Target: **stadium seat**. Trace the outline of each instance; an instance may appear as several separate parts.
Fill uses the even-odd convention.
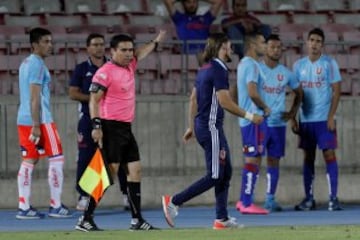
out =
[[[349,8],[354,11],[356,11],[360,10],[360,0],[350,0],[348,1],[349,5]]]
[[[147,2],[147,6],[151,14],[152,12],[155,15],[163,17],[168,17],[168,13],[166,8],[162,0],[146,0]]]
[[[327,14],[307,14],[297,13],[292,16],[292,22],[297,24],[301,23],[302,24],[306,23],[307,24],[311,24],[317,26],[330,22]]]
[[[344,32],[343,35],[344,45],[346,50],[351,54],[359,53],[360,51],[360,45],[359,41],[360,37],[360,32],[358,31],[352,31],[350,32]]]
[[[129,18],[129,24],[132,25],[142,25],[153,26],[162,25],[169,22],[168,19],[165,19],[162,17],[154,15],[131,15]]]
[[[114,25],[123,25],[125,24],[124,19],[122,16],[114,15],[108,15],[100,16],[92,15],[88,17],[87,22],[88,25],[96,25],[111,27]]]
[[[302,55],[298,54],[289,54],[285,55],[285,64],[288,68],[292,69],[295,62],[301,58],[302,58]]]
[[[77,34],[82,33],[86,34],[95,33],[104,34],[108,33],[108,29],[112,27],[110,27],[105,25],[80,25],[78,26],[74,26],[67,28],[67,33],[72,34]]]
[[[17,0],[0,0],[0,13],[20,14],[21,12],[21,2],[23,1]]]
[[[58,0],[34,0],[28,1],[30,0],[25,0],[24,2],[23,0],[25,14],[29,15],[36,14],[40,14],[49,13],[62,14],[64,13],[61,9],[60,1]]]
[[[185,69],[183,73],[184,66],[182,60],[182,56],[177,54],[161,54],[160,57],[161,74],[164,80],[164,93],[169,94],[178,94],[182,92],[183,90],[185,78]]]
[[[360,27],[360,15],[357,13],[337,13],[333,16],[335,24],[336,23],[347,24],[352,24],[356,27]]]
[[[31,46],[29,40],[29,36],[24,34],[13,34],[9,36],[10,46],[10,53],[13,54],[29,54],[31,51]]]
[[[159,66],[160,62],[158,56],[158,55],[153,53],[153,54],[148,55],[146,59],[144,60],[139,61],[138,64],[136,72],[137,80],[139,83],[139,92],[142,94],[151,94],[156,93],[158,94],[163,92],[162,89],[160,77],[160,68]]]
[[[356,73],[351,75],[352,93],[352,95],[355,96],[359,96],[360,94],[360,72],[358,72]]]
[[[280,33],[290,32],[294,32],[296,33],[298,38],[302,38],[303,37],[303,33],[306,32],[310,31],[310,30],[315,27],[310,23],[282,23],[284,24],[279,24],[278,27]]]
[[[328,31],[329,32],[335,32],[339,34],[340,38],[344,37],[343,36],[343,33],[346,32],[358,31],[356,27],[352,24],[350,23],[346,24],[340,23],[328,23],[324,24],[321,24],[320,27],[325,33],[326,35]]]
[[[345,9],[345,5],[343,1],[341,0],[334,1],[324,0],[310,0],[312,1],[308,1],[310,9],[311,10],[318,12],[323,12],[323,11],[327,12],[334,11],[344,11]]]
[[[257,12],[263,12],[268,10],[266,4],[266,0],[260,0],[256,1],[252,0],[247,0],[247,7],[248,11]],[[228,0],[228,5],[230,9],[231,12],[232,10],[232,0]]]
[[[304,1],[302,0],[272,0],[268,1],[270,11],[274,12],[283,11],[305,11]],[[253,2],[255,2],[254,0]]]
[[[69,14],[78,14],[91,13],[95,13],[102,14],[103,13],[102,9],[102,5],[101,0],[64,0],[65,10],[66,13]]]
[[[60,26],[59,25],[67,28],[77,26],[84,24],[83,21],[83,17],[78,15],[66,15],[66,17],[63,16],[49,15],[47,16],[46,17],[46,21],[47,25],[58,26]]]
[[[352,95],[352,75],[345,73],[341,73],[341,79],[342,77],[341,86],[341,94],[344,95]]]
[[[142,14],[146,14],[150,12],[147,11],[145,0],[130,0],[132,1],[124,0],[105,0],[106,10],[107,14],[122,13]]]
[[[29,28],[42,25],[42,23],[39,16],[27,16],[9,15],[5,15],[4,18],[4,22],[6,26],[20,26]]]
[[[256,13],[255,16],[263,23],[268,24],[273,27],[278,25],[287,23],[288,21],[288,16],[285,14],[264,14]]]

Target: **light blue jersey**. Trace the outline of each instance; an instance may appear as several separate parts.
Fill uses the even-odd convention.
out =
[[[265,83],[262,87],[265,94],[264,102],[268,105],[271,110],[271,114],[267,119],[268,126],[273,127],[282,126],[286,126],[286,122],[282,118],[282,113],[286,111],[286,105],[285,100],[286,96],[286,88],[287,86],[292,89],[298,88],[300,84],[296,79],[294,74],[286,67],[284,65],[280,64],[273,68],[271,68],[263,62],[260,65],[265,76],[266,76]]]
[[[246,56],[242,58],[237,68],[237,81],[238,103],[239,107],[251,113],[256,114],[262,115],[264,114],[263,110],[257,107],[252,101],[249,95],[248,90],[248,83],[252,82],[257,84],[257,89],[259,94],[262,99],[264,99],[264,95],[262,92],[262,86],[264,83],[264,75],[262,71],[258,62],[250,57]],[[240,127],[248,126],[251,122],[244,118],[239,118],[239,123]]]
[[[300,82],[304,92],[303,101],[300,110],[300,122],[312,122],[327,121],[328,116],[331,104],[332,92],[331,84],[341,81],[341,78],[338,65],[334,59],[325,55],[321,55],[319,59],[312,63],[308,57],[302,58],[295,62],[294,67],[294,72],[297,79]]]
[[[49,123],[53,122],[53,120],[50,109],[50,82],[51,80],[49,71],[44,62],[42,58],[34,54],[30,54],[21,64],[19,70],[19,78],[20,100],[20,105],[18,110],[17,123],[19,125],[32,125],[31,109],[30,102],[30,84],[37,84],[41,86],[40,98],[40,119],[41,123]]]

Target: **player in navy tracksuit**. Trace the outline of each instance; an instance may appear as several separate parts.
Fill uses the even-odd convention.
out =
[[[90,118],[88,102],[89,100],[89,89],[93,76],[99,67],[103,65],[108,60],[105,56],[105,46],[104,35],[93,33],[88,36],[86,41],[89,58],[85,61],[77,65],[70,80],[69,95],[72,100],[76,100],[80,102],[80,117],[77,128],[78,134],[78,157],[77,164],[76,185],[76,189],[80,194],[77,206],[77,210],[82,210],[86,207],[88,194],[86,193],[79,187],[78,182],[95,152],[97,146],[94,142],[91,135],[92,127],[92,123]],[[121,192],[122,192],[124,197],[127,196],[126,175],[123,169],[119,167],[119,172],[118,174]],[[125,209],[128,209],[127,197],[124,199]]]
[[[228,69],[225,63],[231,60],[230,54],[232,53],[230,41],[225,34],[219,33],[210,36],[207,42],[204,55],[204,60],[205,64],[199,69],[195,85],[190,100],[190,106],[189,127],[183,137],[185,142],[191,138],[195,134],[198,142],[204,150],[207,170],[205,176],[198,180],[183,191],[172,196],[166,195],[162,197],[163,208],[167,222],[172,228],[174,224],[173,218],[177,215],[177,207],[206,191],[213,187],[215,188],[216,208],[216,218],[214,222],[213,229],[220,229],[237,227],[236,219],[228,216],[227,205],[229,184],[232,173],[232,169],[229,149],[223,128],[224,109],[235,115],[249,119],[255,123],[259,123],[263,121],[262,117],[258,115],[254,115],[239,108],[232,100],[229,92]]]

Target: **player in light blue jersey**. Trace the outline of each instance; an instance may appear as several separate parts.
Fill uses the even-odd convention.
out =
[[[264,101],[268,104],[271,109],[271,113],[267,119],[268,127],[268,139],[267,144],[265,147],[267,155],[267,187],[264,208],[270,211],[281,211],[282,209],[280,205],[274,200],[279,178],[279,161],[285,155],[286,122],[291,119],[295,118],[301,102],[302,96],[302,90],[299,82],[295,79],[295,75],[286,67],[279,63],[282,54],[282,43],[278,35],[272,34],[266,40],[267,46],[264,61],[260,65],[266,77],[264,85],[262,86],[265,98]],[[286,90],[287,88],[291,89],[294,95],[293,102],[289,111],[286,111]]]
[[[239,107],[254,114],[264,115],[265,117],[269,115],[271,111],[269,107],[264,101],[264,93],[263,88],[265,77],[259,65],[258,59],[264,55],[266,46],[264,36],[259,33],[254,33],[246,36],[245,42],[246,54],[239,64],[237,70],[237,89],[238,103]],[[264,149],[267,139],[267,125],[266,121],[259,125],[255,125],[248,120],[241,118],[239,121],[242,137],[243,151],[245,158],[245,162],[242,174],[242,180],[239,200],[236,205],[236,209],[245,214],[268,214],[268,210],[255,205],[252,201],[256,181],[258,176],[261,159],[264,154]]]
[[[20,103],[17,118],[17,125],[19,138],[19,142],[23,160],[18,173],[19,211],[15,217],[19,219],[38,219],[45,216],[30,205],[32,174],[35,165],[41,157],[48,157],[48,180],[50,189],[49,216],[60,218],[72,216],[69,209],[61,203],[61,196],[63,181],[63,168],[64,160],[60,138],[50,110],[50,73],[44,62],[45,57],[51,54],[52,46],[52,39],[51,32],[46,29],[40,28],[35,28],[30,31],[30,42],[33,52],[21,64],[19,71]]]
[[[304,154],[303,171],[303,180],[305,193],[305,197],[303,201],[294,207],[297,210],[312,210],[316,208],[313,192],[313,182],[315,173],[314,164],[316,156],[316,150],[317,146],[322,150],[324,159],[326,163],[327,176],[329,187],[329,203],[328,208],[330,211],[337,210],[341,210],[337,196],[338,178],[338,168],[335,150],[337,147],[335,116],[340,97],[340,84],[341,78],[338,65],[334,59],[328,56],[322,54],[325,38],[323,31],[319,28],[315,28],[309,32],[307,42],[308,56],[300,59],[294,63],[294,71],[303,88],[304,95],[300,111],[300,117],[299,124],[293,120],[293,130],[299,134],[300,138],[299,147],[303,149]]]

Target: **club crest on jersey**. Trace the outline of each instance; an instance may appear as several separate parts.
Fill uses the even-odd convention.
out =
[[[319,75],[320,75],[322,71],[322,67],[321,69],[320,67],[316,69],[316,73]]]
[[[284,77],[282,74],[278,74],[277,77],[278,81],[283,81]]]
[[[221,160],[225,159],[226,156],[226,152],[223,148],[220,152],[219,156]]]

